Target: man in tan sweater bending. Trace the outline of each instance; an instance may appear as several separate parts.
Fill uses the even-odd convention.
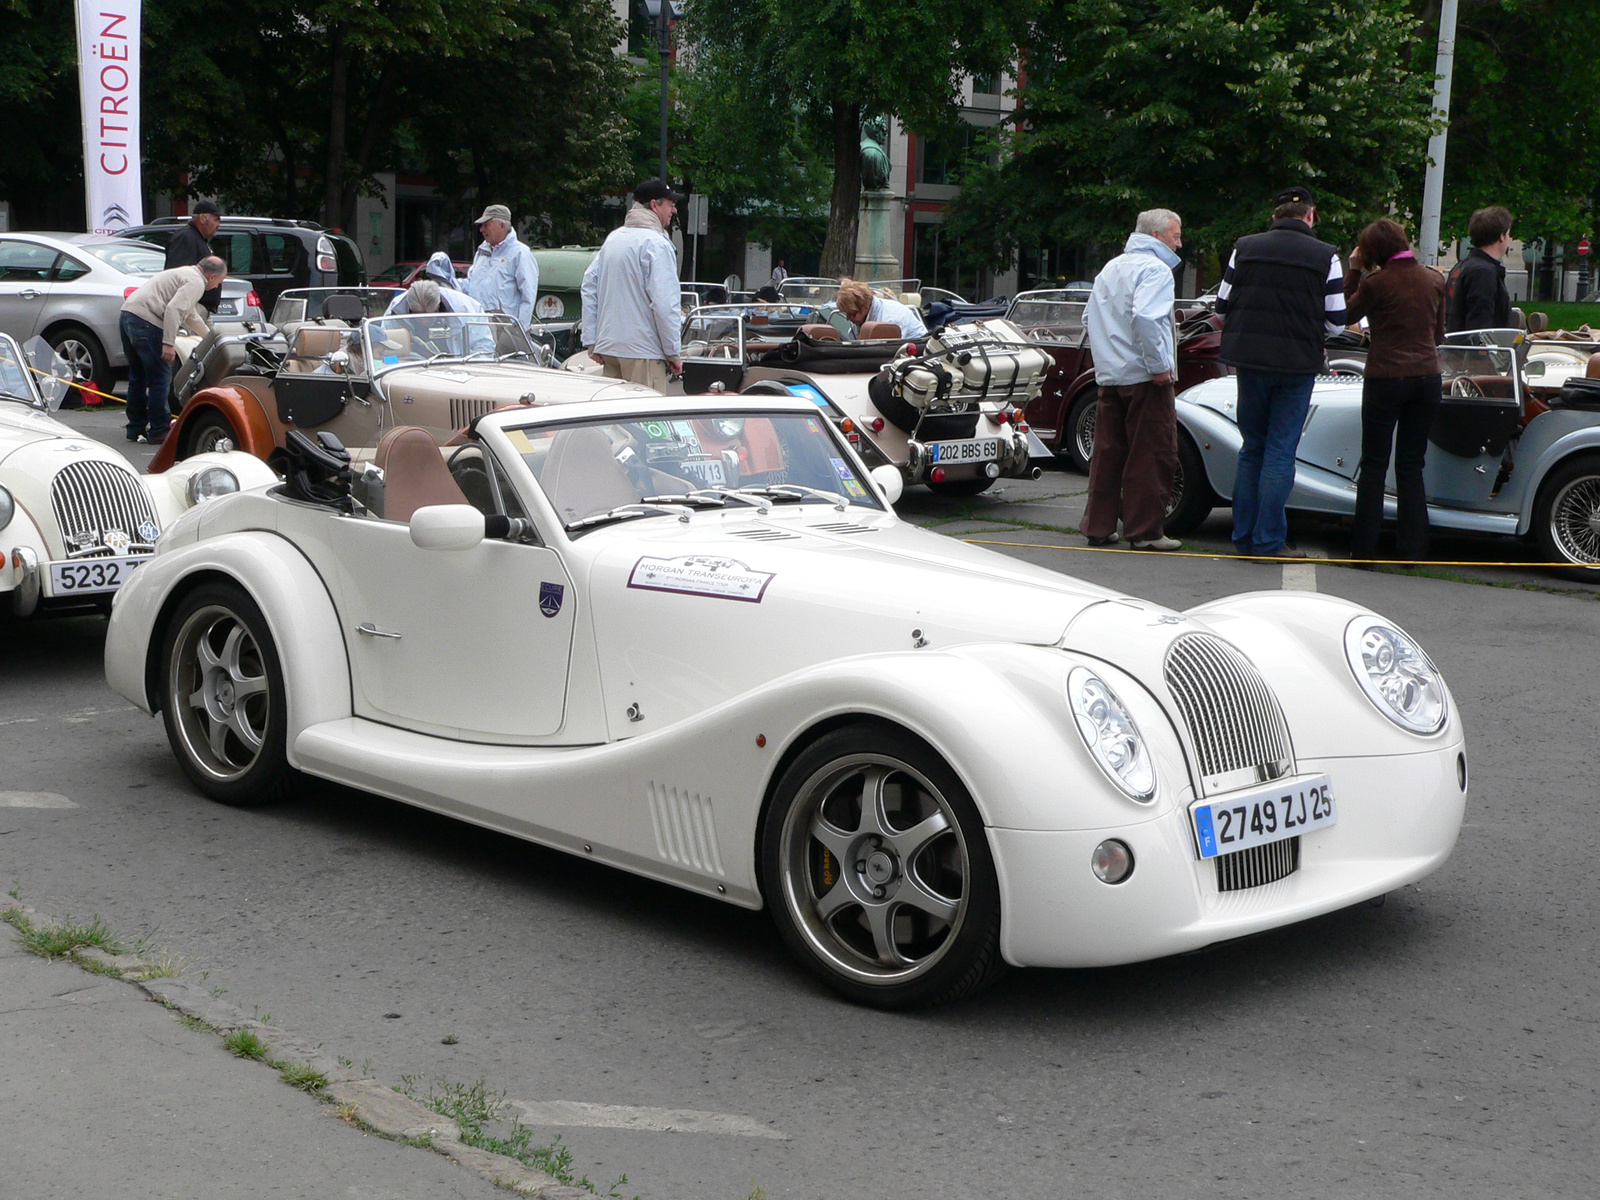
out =
[[[127,439],[157,445],[164,439],[171,419],[168,410],[170,370],[175,357],[175,339],[180,326],[202,336],[208,328],[198,309],[201,297],[210,289],[219,286],[226,275],[226,266],[220,257],[210,256],[191,266],[178,267],[158,272],[126,299],[121,309],[119,329],[129,366],[127,402]]]

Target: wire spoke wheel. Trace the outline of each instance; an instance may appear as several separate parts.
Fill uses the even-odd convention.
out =
[[[982,987],[998,970],[998,887],[981,824],[965,791],[946,765],[915,739],[897,732],[856,726],[827,735],[786,772],[764,839],[764,875],[781,931],[824,980],[854,999],[891,1008],[936,1002]]]
[[[1553,498],[1549,517],[1550,535],[1562,557],[1577,563],[1600,563],[1600,475],[1583,475],[1566,483],[1558,489]]]

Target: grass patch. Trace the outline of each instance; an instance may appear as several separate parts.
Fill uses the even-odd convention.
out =
[[[238,1057],[260,1060],[264,1058],[268,1049],[266,1042],[251,1029],[239,1029],[230,1033],[223,1038],[224,1047]]]
[[[533,1146],[532,1131],[513,1116],[508,1125],[503,1118],[507,1107],[504,1092],[491,1093],[483,1077],[473,1084],[451,1082],[442,1076],[431,1083],[425,1095],[418,1095],[417,1077],[403,1074],[401,1085],[395,1089],[440,1115],[455,1120],[465,1144],[516,1159],[523,1164],[550,1175],[564,1185],[580,1188],[608,1200],[623,1200],[619,1189],[628,1182],[624,1173],[603,1191],[586,1177],[574,1175],[572,1152],[559,1135],[547,1146]]]
[[[198,1017],[177,1010],[173,1010],[179,1022],[185,1027],[196,1032],[214,1032],[214,1027]]]
[[[53,926],[36,927],[23,916],[23,924],[12,921],[22,933],[22,946],[30,952],[48,959],[61,958],[82,947],[94,947],[111,954],[123,953],[123,944],[113,936],[100,917],[96,916],[86,923],[74,923],[69,920]],[[102,970],[106,975],[115,972]]]
[[[1560,329],[1576,330],[1586,323],[1592,328],[1600,328],[1600,305],[1576,303],[1531,301],[1516,303],[1525,313],[1542,312],[1549,316],[1549,326],[1551,330]]]
[[[76,959],[77,965],[86,972],[118,979],[122,979],[122,971],[117,967],[92,959]]]
[[[328,1080],[326,1075],[305,1063],[292,1063],[269,1058],[268,1064],[277,1070],[283,1082],[292,1087],[314,1094],[321,1092],[327,1085]]]

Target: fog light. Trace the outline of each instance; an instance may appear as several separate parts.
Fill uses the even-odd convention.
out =
[[[943,467],[935,467],[930,474],[930,477],[933,482],[940,483],[944,482],[947,473]]]
[[[1091,860],[1092,870],[1102,882],[1113,885],[1121,883],[1131,875],[1134,865],[1134,859],[1130,848],[1120,840],[1109,839],[1100,843],[1094,850]]]

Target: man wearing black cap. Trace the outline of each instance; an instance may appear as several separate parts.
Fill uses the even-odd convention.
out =
[[[1315,198],[1309,187],[1295,186],[1278,193],[1270,230],[1238,240],[1218,289],[1217,311],[1225,315],[1219,358],[1237,370],[1237,417],[1242,439],[1233,495],[1233,540],[1238,554],[1264,558],[1305,557],[1287,549],[1286,505],[1294,484],[1296,453],[1315,378],[1325,365],[1324,336],[1341,331],[1346,322],[1342,268],[1336,248],[1313,237]]]
[[[582,342],[608,375],[665,391],[669,376],[682,374],[680,331],[682,315],[677,256],[666,231],[683,197],[658,178],[639,185],[623,225],[609,234],[584,276],[581,293]]]
[[[214,236],[220,224],[220,214],[218,206],[210,200],[200,200],[193,206],[191,220],[177,231],[167,244],[164,269],[195,265],[214,254],[208,240]],[[209,312],[215,313],[220,302],[220,284],[204,293],[199,303]]]

